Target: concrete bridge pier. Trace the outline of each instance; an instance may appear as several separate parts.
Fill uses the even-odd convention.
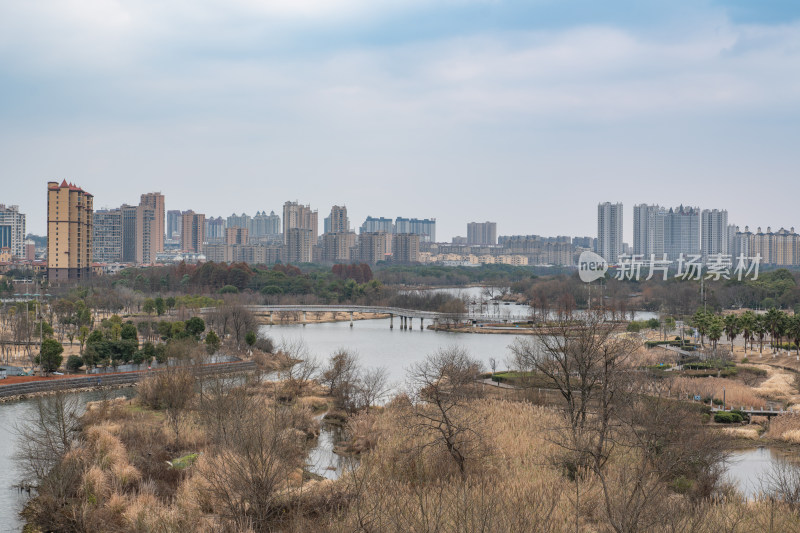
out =
[[[352,329],[353,325],[353,312],[351,311],[349,315],[350,320],[350,324],[349,324]]]
[[[307,315],[306,311],[304,311],[302,312],[303,316],[303,326],[305,327],[306,325]]]
[[[413,328],[413,317],[408,317],[409,322],[408,324],[408,328],[406,329],[412,330]]]
[[[390,314],[390,330],[393,329],[393,321],[394,315],[392,314]]]
[[[420,320],[420,330],[424,330],[424,318],[421,317]]]
[[[403,316],[402,319],[402,324],[401,329],[405,330],[406,328],[407,330],[407,317]]]
[[[438,331],[438,318],[434,318],[434,331]]]
[[[271,312],[268,313],[269,321],[269,325],[273,325],[274,324],[273,319],[273,313]]]

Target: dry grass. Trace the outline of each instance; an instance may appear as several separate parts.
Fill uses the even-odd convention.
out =
[[[796,443],[800,443],[800,413],[790,413],[774,417],[770,422],[766,436],[773,439]]]
[[[739,438],[753,440],[759,440],[759,433],[757,429],[752,427],[737,427],[735,428],[723,428],[721,431],[727,435],[735,438]]]
[[[765,398],[758,393],[756,389],[739,382],[724,378],[710,377],[698,378],[677,377],[675,382],[673,390],[681,394],[693,396],[698,394],[703,398],[712,398],[723,401],[723,388],[727,406],[762,407],[766,405]]]

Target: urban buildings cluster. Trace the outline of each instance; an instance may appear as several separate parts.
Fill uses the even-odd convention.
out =
[[[782,228],[774,232],[768,227],[765,233],[759,227],[755,233],[746,226],[742,232],[739,227],[729,222],[727,209],[703,209],[682,205],[676,208],[668,208],[657,205],[638,204],[633,207],[633,247],[623,241],[623,224],[624,212],[622,203],[605,202],[598,205],[598,235],[595,251],[610,263],[616,263],[623,256],[638,256],[646,260],[653,258],[673,262],[682,257],[700,257],[704,263],[721,256],[727,262],[735,261],[738,256],[759,257],[761,264],[780,266],[800,266],[800,235],[792,228],[788,230]]]
[[[498,235],[496,222],[468,222],[465,237],[457,236],[450,243],[436,242],[436,218],[367,217],[355,232],[345,205],[334,205],[323,221],[323,231],[320,236],[318,210],[296,201],[285,201],[281,215],[263,210],[252,216],[245,214],[212,217],[190,210],[165,210],[165,196],[158,192],[142,193],[138,204],[94,211],[94,196],[79,187],[65,180],[48,182],[47,247],[38,249],[26,237],[26,218],[17,205],[0,205],[0,269],[24,264],[37,270],[46,269],[51,280],[78,279],[98,274],[114,272],[130,265],[151,265],[186,261],[243,262],[251,264],[380,262],[475,266],[485,264],[575,266],[582,251],[594,251],[613,264],[624,255],[675,261],[681,256],[699,256],[706,260],[711,256],[760,256],[762,263],[779,266],[800,266],[800,237],[793,228],[743,230],[728,221],[728,211],[681,205],[675,208],[644,204],[633,206],[633,245],[623,242],[623,204],[606,202],[598,205],[597,237],[521,235]]]

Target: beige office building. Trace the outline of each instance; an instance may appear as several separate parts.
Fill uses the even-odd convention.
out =
[[[79,187],[68,183],[64,180],[60,185],[56,182],[48,182],[48,277],[50,281],[59,281],[90,278],[92,273],[93,245],[93,196]]]
[[[202,253],[203,251],[205,237],[204,233],[205,229],[205,215],[194,213],[192,210],[182,213],[181,236],[181,250],[185,252]]]
[[[230,245],[238,244],[239,245],[247,244],[249,231],[247,228],[237,227],[228,227],[225,231],[225,244]]]

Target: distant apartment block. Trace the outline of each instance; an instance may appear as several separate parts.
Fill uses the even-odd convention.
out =
[[[221,217],[210,217],[205,220],[205,241],[208,243],[222,243],[225,241],[227,225],[226,224],[226,220]]]
[[[19,207],[16,205],[7,206],[0,203],[0,248],[8,248],[12,257],[21,259],[25,257],[25,248],[24,243],[26,235],[26,215],[19,212]]]
[[[225,232],[225,244],[230,245],[242,245],[248,243],[248,234],[249,230],[247,228],[237,227],[235,226],[226,228]]]
[[[101,263],[112,263],[122,261],[123,255],[123,225],[122,210],[118,208],[109,210],[99,210],[94,213],[93,230],[93,261]]]
[[[467,224],[467,244],[482,244],[493,245],[497,243],[497,235],[496,222],[472,222]]]
[[[684,257],[701,255],[701,220],[699,207],[681,206],[677,208],[670,208],[665,215],[664,230],[664,250],[669,261],[677,261],[682,253]]]
[[[705,261],[718,254],[729,255],[729,233],[728,214],[727,210],[710,209],[704,209],[701,214],[701,250]]]
[[[383,217],[379,218],[368,216],[360,228],[360,233],[373,233],[382,232],[390,234],[394,232],[394,224],[392,219]]]
[[[204,232],[205,228],[205,215],[195,213],[190,210],[182,213],[181,248],[182,252],[197,253],[203,253],[205,238]]]
[[[430,242],[436,242],[436,219],[422,219],[397,217],[395,221],[394,232],[398,234],[415,234],[420,235],[421,241]]]
[[[180,210],[170,210],[166,212],[167,236],[166,234],[168,240],[179,240],[180,238],[181,228],[182,222]]]
[[[658,205],[639,204],[634,206],[633,227],[633,248],[632,253],[643,256],[644,259],[648,259],[654,256],[658,259],[662,259],[665,249],[665,230],[666,210]]]
[[[56,281],[91,278],[92,272],[93,246],[93,196],[79,187],[68,183],[64,180],[60,185],[56,182],[48,182],[48,264],[48,280]]]
[[[152,221],[145,230],[150,233],[146,238],[152,251],[149,255],[150,260],[149,263],[155,262],[155,255],[164,251],[165,229],[165,197],[159,192],[153,192],[140,195],[140,206],[146,209],[152,210]]]
[[[370,264],[374,264],[380,261],[384,261],[388,259],[392,252],[392,234],[385,232],[367,232],[359,234],[359,241],[357,251],[357,256],[353,259]]]
[[[297,228],[297,229],[310,230],[312,242],[316,245],[318,238],[318,214],[316,210],[312,210],[309,205],[302,205],[297,202],[291,202],[287,201],[284,205],[283,210],[283,226],[284,244],[289,244],[288,240],[289,230]]]
[[[349,262],[351,257],[351,250],[357,246],[357,235],[353,232],[343,232],[333,233],[329,232],[322,235],[322,245],[321,258],[323,262],[334,263]]]
[[[249,229],[251,224],[251,217],[244,213],[237,215],[235,213],[227,217],[227,223],[226,227],[229,228],[236,227]]]
[[[598,228],[597,253],[607,261],[613,264],[617,262],[623,250],[623,218],[624,216],[622,203],[614,203],[606,202],[598,205]]]
[[[286,261],[290,263],[308,263],[313,261],[313,248],[316,240],[312,229],[294,227],[288,229],[286,233],[286,238],[285,251]]]
[[[760,255],[762,264],[766,264],[778,266],[800,266],[800,234],[796,233],[794,227],[787,230],[782,228],[774,233],[769,226],[764,233],[759,226],[755,232],[750,231],[746,225],[744,231],[736,231],[732,261],[735,267],[738,256],[753,257]]]
[[[396,263],[406,264],[419,263],[420,243],[421,236],[417,234],[407,233],[403,234],[395,234],[392,246],[392,261]]]
[[[350,225],[346,206],[340,206],[334,205],[329,216],[324,219],[324,233],[341,233],[350,231]]]
[[[258,240],[271,237],[277,236],[281,234],[281,221],[280,216],[271,211],[269,215],[265,212],[258,211],[251,221],[250,234],[251,238]]]

